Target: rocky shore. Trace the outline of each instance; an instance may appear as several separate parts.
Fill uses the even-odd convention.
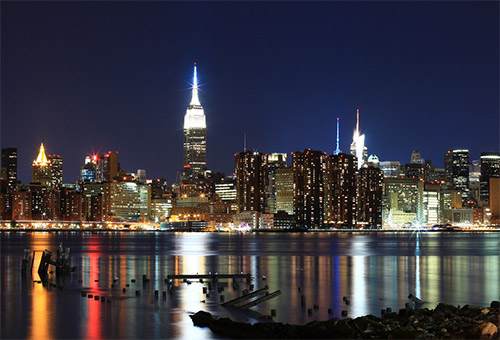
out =
[[[232,321],[228,318],[215,319],[210,313],[201,311],[191,315],[194,325],[201,327],[209,327],[214,333],[226,337],[244,339],[499,339],[499,333],[498,328],[500,324],[500,301],[493,301],[489,307],[467,305],[460,307],[440,303],[435,309],[402,309],[397,313],[387,313],[382,317],[369,315],[353,319],[349,318],[342,319],[334,318],[324,321],[314,321],[304,325],[293,325],[273,322],[250,324]]]

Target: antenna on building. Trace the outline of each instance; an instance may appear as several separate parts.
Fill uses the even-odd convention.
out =
[[[336,155],[340,154],[341,152],[340,148],[339,147],[339,119],[337,116],[336,129],[336,149],[334,153]]]
[[[244,152],[246,152],[246,132],[244,132]]]
[[[360,131],[359,128],[359,109],[357,109],[357,117],[356,130],[359,136]]]

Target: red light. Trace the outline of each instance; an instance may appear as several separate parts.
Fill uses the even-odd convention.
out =
[[[192,166],[188,164],[183,166],[185,167],[183,168],[189,168]]]

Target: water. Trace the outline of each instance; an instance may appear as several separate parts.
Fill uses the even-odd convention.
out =
[[[367,314],[380,315],[380,310],[389,306],[396,311],[404,306],[410,292],[425,301],[425,307],[434,308],[437,303],[488,305],[493,300],[498,300],[500,292],[499,233],[354,233],[293,233],[233,234],[217,233],[101,232],[1,232],[0,254],[1,338],[89,338],[171,338],[186,339],[217,338],[209,329],[193,327],[189,314],[201,310],[240,321],[256,322],[257,313],[269,315],[272,308],[277,310],[275,321],[299,324],[341,316],[341,310],[347,310],[350,318]],[[164,280],[168,274],[192,274],[209,272],[230,273],[251,272],[256,290],[269,284],[269,291],[281,290],[281,295],[252,308],[256,313],[244,313],[233,308],[220,307],[219,295],[223,294],[226,301],[241,295],[241,288],[249,288],[245,280],[240,285],[240,291],[233,290],[232,280],[219,280],[225,291],[218,293],[216,289],[207,298],[202,291],[203,284],[196,281],[189,285],[180,280],[175,282],[176,291],[163,300],[162,291],[168,290]],[[71,249],[70,261],[78,270],[68,275],[62,290],[36,283],[39,252],[36,257],[33,276],[23,277],[20,272],[23,249],[55,251],[60,242]],[[113,297],[112,304],[81,297],[82,289],[96,295]],[[306,311],[315,304],[320,306],[311,316]],[[301,307],[301,294],[306,295],[306,308]],[[144,273],[151,281],[145,285],[141,282]],[[120,278],[115,287],[111,287],[115,275]],[[343,301],[344,295],[351,300],[348,306]],[[131,285],[123,295],[122,289],[127,284]],[[155,299],[154,290],[159,290],[159,299]],[[135,296],[135,290],[141,290],[141,296]],[[50,282],[55,282],[55,275],[50,275]],[[333,314],[328,314],[328,308],[333,308]]]

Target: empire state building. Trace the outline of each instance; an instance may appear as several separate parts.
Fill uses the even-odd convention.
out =
[[[192,177],[190,176],[196,177],[206,169],[206,119],[203,108],[200,103],[198,95],[198,89],[197,68],[195,62],[194,67],[194,72],[192,94],[192,98],[190,104],[187,109],[184,119],[184,140],[183,147],[184,161],[183,178]]]

